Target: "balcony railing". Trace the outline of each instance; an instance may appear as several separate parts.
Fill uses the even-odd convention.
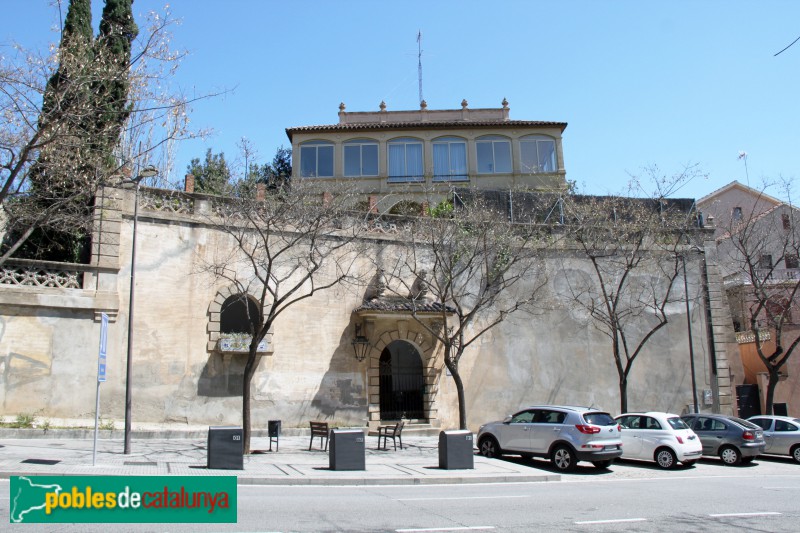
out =
[[[94,270],[92,266],[83,264],[65,263],[16,259],[6,261],[0,268],[0,285],[7,286],[71,289],[82,289],[82,276],[84,272]]]
[[[800,280],[800,268],[788,268],[780,269],[777,268],[773,269],[757,269],[756,274],[760,280],[766,280],[778,282],[785,281],[795,281]]]

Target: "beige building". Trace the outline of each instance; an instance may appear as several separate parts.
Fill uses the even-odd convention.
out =
[[[750,312],[755,303],[748,263],[756,267],[756,275],[766,282],[774,296],[776,309],[766,310],[759,314],[759,322],[765,326],[759,334],[766,354],[775,349],[774,328],[769,325],[768,312],[782,313],[784,308],[789,309],[786,322],[783,326],[782,343],[787,348],[800,333],[800,310],[795,300],[789,301],[789,296],[800,278],[800,261],[795,250],[787,250],[784,246],[786,239],[795,233],[794,225],[799,219],[797,209],[763,192],[734,181],[697,201],[698,207],[715,226],[716,244],[720,254],[720,266],[735,331],[741,365],[733,377],[733,383],[738,399],[739,415],[746,416],[764,413],[768,378],[767,370],[757,353],[754,334],[750,330]],[[777,411],[795,414],[800,408],[800,353],[794,353],[780,372],[783,377],[776,388],[774,402]],[[751,260],[747,262],[734,243],[739,232],[747,230],[751,235],[749,247]]]
[[[417,111],[388,111],[382,101],[378,112],[347,112],[344,103],[339,108],[338,124],[287,128],[286,132],[292,144],[294,177],[321,180],[346,180],[357,184],[360,190],[375,197],[385,198],[386,205],[377,206],[378,212],[388,211],[399,198],[427,199],[431,192],[445,193],[453,187],[475,187],[485,189],[523,188],[542,191],[564,191],[567,187],[561,136],[568,124],[559,122],[511,120],[508,103],[504,98],[501,108],[470,109],[466,100],[461,102],[461,109],[445,110],[429,110],[424,102]]]
[[[0,396],[5,414],[37,412],[48,417],[89,418],[93,417],[101,313],[109,315],[108,381],[101,386],[101,417],[121,420],[124,408],[126,349],[132,341],[133,421],[184,424],[241,424],[242,333],[236,333],[236,291],[207,273],[210,259],[232,247],[228,236],[214,227],[214,213],[224,199],[193,193],[189,182],[185,192],[143,188],[139,194],[133,337],[128,339],[134,201],[133,189],[105,189],[99,199],[91,265],[55,264],[18,260],[3,264],[0,286]],[[457,428],[458,412],[455,387],[443,364],[441,346],[398,304],[374,298],[375,285],[358,289],[341,286],[312,296],[280,317],[264,345],[252,388],[254,429],[266,427],[267,419],[282,419],[284,427],[308,427],[309,420],[326,420],[338,426],[374,425],[401,417],[424,427]],[[464,101],[460,110],[347,113],[342,105],[339,125],[289,128],[294,154],[294,179],[356,180],[376,211],[387,211],[406,198],[407,187],[438,188],[443,195],[455,185],[472,184],[488,189],[520,185],[544,191],[564,191],[566,184],[561,136],[565,123],[509,120],[507,102],[499,109],[471,110]],[[558,296],[566,273],[592,272],[588,261],[568,252],[550,254],[542,267],[547,274],[542,314],[513,316],[472,345],[460,362],[470,429],[535,402],[592,405],[614,412],[618,409],[618,378],[607,338],[581,313]],[[710,231],[700,230],[705,246],[704,262],[686,260],[690,313],[679,299],[668,306],[669,323],[648,343],[629,377],[629,408],[684,412],[693,401],[688,342],[693,339],[697,386],[702,410],[733,412],[727,349],[733,335],[727,305],[723,305],[716,251]],[[398,227],[374,225],[357,268],[367,277],[375,275],[375,257],[392,258],[392,248],[404,246],[404,236]]]

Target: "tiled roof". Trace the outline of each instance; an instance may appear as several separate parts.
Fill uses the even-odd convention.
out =
[[[374,311],[404,313],[411,313],[415,311],[418,313],[440,313],[444,310],[448,313],[454,313],[455,309],[437,302],[422,302],[420,301],[414,302],[404,299],[374,299],[365,302],[360,306],[352,311],[355,313],[366,311]]]
[[[429,121],[369,123],[351,123],[328,125],[320,125],[285,128],[290,141],[294,133],[312,132],[316,133],[346,131],[404,130],[464,128],[508,128],[531,127],[558,127],[563,131],[567,126],[566,122],[538,121],[504,120],[472,121]]]

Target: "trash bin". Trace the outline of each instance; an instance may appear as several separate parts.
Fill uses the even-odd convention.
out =
[[[209,426],[207,453],[207,468],[212,469],[234,469],[243,470],[243,429],[239,426]]]
[[[474,469],[473,434],[467,430],[440,431],[438,448],[440,469]]]
[[[268,423],[269,449],[269,451],[272,451],[272,444],[274,439],[276,445],[276,453],[279,448],[279,439],[281,428],[281,420],[269,420]]]
[[[330,432],[329,459],[329,466],[331,470],[365,470],[365,438],[363,430],[339,430],[335,429]]]

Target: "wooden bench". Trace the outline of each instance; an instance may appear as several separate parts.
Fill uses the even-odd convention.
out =
[[[381,439],[383,439],[383,449],[387,450],[387,438],[392,438],[395,452],[397,449],[397,444],[396,439],[400,440],[400,449],[403,450],[402,439],[402,430],[404,426],[404,421],[400,421],[394,424],[379,426],[378,431],[378,449],[381,449]]]
[[[311,438],[309,446],[309,451],[311,450],[313,443],[314,437],[320,437],[320,446],[322,446],[324,439],[324,450],[327,451],[329,435],[329,428],[327,422],[322,422],[310,421],[311,434]]]

